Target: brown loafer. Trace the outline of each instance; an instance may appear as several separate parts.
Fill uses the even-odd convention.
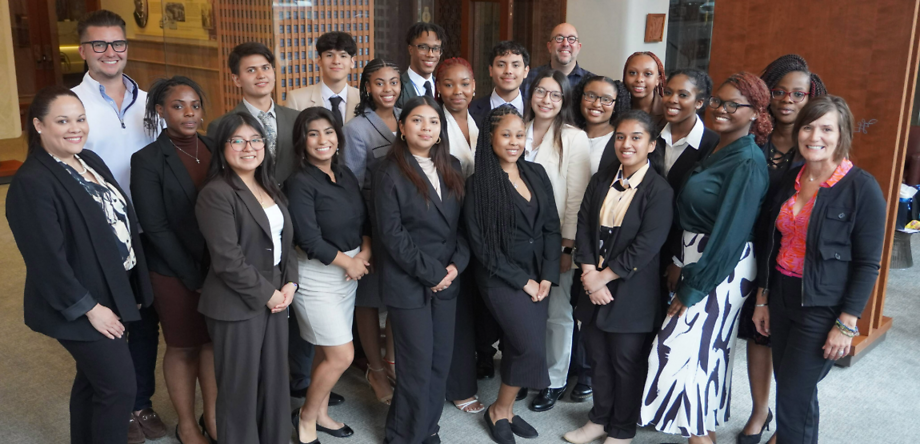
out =
[[[167,428],[158,415],[152,408],[149,408],[133,414],[142,431],[146,439],[152,439],[150,440],[161,438],[167,434]]]
[[[132,414],[129,420],[128,433],[128,437],[127,444],[143,444],[146,439],[141,427],[136,419],[133,414]]]

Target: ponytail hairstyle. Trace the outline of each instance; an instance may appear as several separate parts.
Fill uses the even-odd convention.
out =
[[[145,115],[143,120],[145,129],[149,136],[153,136],[157,134],[158,130],[162,128],[163,123],[156,109],[157,105],[165,107],[165,99],[173,88],[184,85],[192,88],[199,97],[200,106],[203,114],[205,109],[205,96],[201,87],[195,81],[183,76],[175,76],[169,79],[160,79],[156,80],[147,92],[147,101],[145,107]]]
[[[736,88],[750,103],[756,115],[756,120],[751,124],[750,133],[754,135],[756,143],[760,145],[764,144],[773,128],[771,117],[767,109],[770,103],[770,93],[765,83],[757,76],[748,72],[739,72],[729,77],[722,85],[729,84]]]
[[[561,170],[563,162],[561,162],[563,155],[562,132],[565,125],[570,125],[574,124],[572,109],[573,94],[567,76],[558,70],[550,68],[542,71],[533,79],[528,88],[531,97],[525,97],[525,103],[529,105],[525,110],[524,119],[525,122],[532,122],[535,118],[535,113],[533,110],[533,99],[535,95],[535,90],[543,79],[547,78],[551,78],[559,85],[563,97],[560,106],[560,111],[555,117],[552,125],[554,137],[553,143],[557,149],[560,161],[559,166]]]
[[[821,78],[816,74],[809,71],[808,65],[804,58],[796,54],[787,54],[778,58],[766,66],[761,74],[761,78],[765,83],[769,91],[774,89],[783,78],[788,74],[792,72],[801,72],[809,76],[810,84],[808,94],[809,100],[828,94],[826,87]],[[768,110],[772,116],[772,110]]]
[[[42,145],[42,137],[35,128],[35,119],[41,120],[45,120],[51,110],[51,103],[61,96],[69,96],[79,100],[82,105],[83,102],[76,93],[62,86],[53,85],[40,89],[32,99],[32,103],[29,107],[29,111],[27,115],[29,116],[28,125],[26,125],[26,134],[29,140],[29,155],[40,152],[45,149]],[[86,137],[85,133],[82,137]]]
[[[439,175],[450,192],[454,193],[460,200],[464,195],[464,179],[461,173],[453,168],[449,149],[450,145],[444,112],[434,99],[426,95],[422,95],[413,98],[406,102],[399,117],[399,123],[404,125],[414,109],[423,106],[429,106],[437,112],[440,122],[439,140],[430,148],[430,157]],[[409,163],[406,157],[410,152],[400,128],[386,157],[397,165],[401,173],[415,185],[418,191],[426,200],[430,200],[427,181]]]
[[[610,119],[611,126],[616,120],[618,115],[631,109],[631,95],[624,83],[619,80],[614,80],[606,76],[596,75],[591,75],[583,78],[573,89],[571,104],[574,126],[584,130],[587,125],[586,118],[582,115],[580,105],[583,99],[584,92],[588,84],[595,82],[601,81],[611,85],[616,93],[616,100],[613,107],[613,112]]]
[[[634,121],[640,124],[648,135],[653,143],[657,143],[658,138],[660,133],[651,116],[644,111],[636,109],[637,110],[629,110],[619,115],[614,124],[614,139],[616,142],[616,131],[621,124],[627,121]],[[648,155],[648,159],[651,166],[658,174],[664,176],[664,150],[657,148]],[[619,165],[619,162],[610,166]],[[610,172],[611,175],[616,172]]]
[[[366,64],[362,72],[359,87],[359,95],[360,99],[355,109],[355,116],[359,116],[367,110],[376,111],[376,104],[368,91],[367,85],[371,80],[371,74],[383,68],[392,68],[399,76],[400,72],[397,64],[379,58],[375,58]],[[400,91],[396,91],[396,95],[399,96]]]
[[[470,189],[474,203],[476,222],[481,231],[481,242],[486,248],[484,265],[491,269],[505,256],[511,255],[514,228],[516,224],[514,206],[512,199],[514,191],[507,174],[502,169],[493,148],[492,138],[495,129],[504,116],[511,115],[523,119],[515,107],[507,103],[491,110],[490,114],[481,124],[475,156],[476,171],[471,177],[472,185]],[[518,164],[524,163],[523,156],[518,160]]]
[[[628,57],[624,65],[623,75],[623,79],[627,79],[627,71],[630,61],[635,57],[644,55],[650,57],[656,64],[659,75],[658,78],[658,85],[654,91],[659,97],[663,97],[663,90],[667,80],[662,62],[655,54],[649,51],[643,51],[639,52],[635,52]]]
[[[453,57],[443,61],[438,64],[434,73],[434,78],[438,79],[442,78],[442,73],[452,66],[459,65],[466,67],[469,70],[472,80],[474,76],[474,71],[470,63],[466,59],[459,57]],[[435,88],[435,94],[439,102],[443,103],[443,100],[437,92],[437,88]]]

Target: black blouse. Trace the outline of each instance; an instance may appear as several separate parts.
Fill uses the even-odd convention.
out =
[[[516,223],[526,225],[532,231],[536,230],[537,218],[540,207],[539,203],[534,193],[534,189],[529,180],[523,174],[521,176],[522,185],[527,187],[531,192],[531,198],[529,202],[515,190],[512,199],[516,208]],[[530,276],[539,282],[538,276],[540,276],[539,267],[536,257],[531,257],[531,260],[520,264]]]
[[[295,245],[299,246],[311,259],[315,258],[327,265],[331,264],[339,251],[346,252],[359,247],[362,243],[362,236],[370,236],[370,226],[364,199],[356,177],[349,169],[338,165],[333,165],[332,169],[336,182],[332,181],[328,175],[309,163],[306,167],[296,172],[285,182],[284,189],[289,201],[288,207],[292,217],[295,233]]]

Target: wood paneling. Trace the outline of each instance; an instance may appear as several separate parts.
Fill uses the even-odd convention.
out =
[[[888,219],[881,273],[876,288],[859,324],[862,336],[853,341],[857,355],[891,326],[891,319],[883,316],[883,311],[890,253],[893,238],[898,189],[901,180],[918,64],[918,38],[917,29],[918,0],[810,0],[718,0],[715,4],[710,73],[717,85],[734,72],[743,70],[758,73],[771,61],[784,54],[797,52],[807,60],[811,69],[822,77],[830,93],[845,97],[854,115],[858,131],[854,138],[853,158],[854,164],[874,174],[888,200]],[[874,120],[872,125],[860,124]]]

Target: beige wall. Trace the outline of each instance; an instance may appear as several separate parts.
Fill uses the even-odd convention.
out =
[[[0,0],[0,49],[0,139],[18,138],[21,133],[21,129],[15,63],[12,42],[11,26],[9,13],[10,9],[8,0]]]

